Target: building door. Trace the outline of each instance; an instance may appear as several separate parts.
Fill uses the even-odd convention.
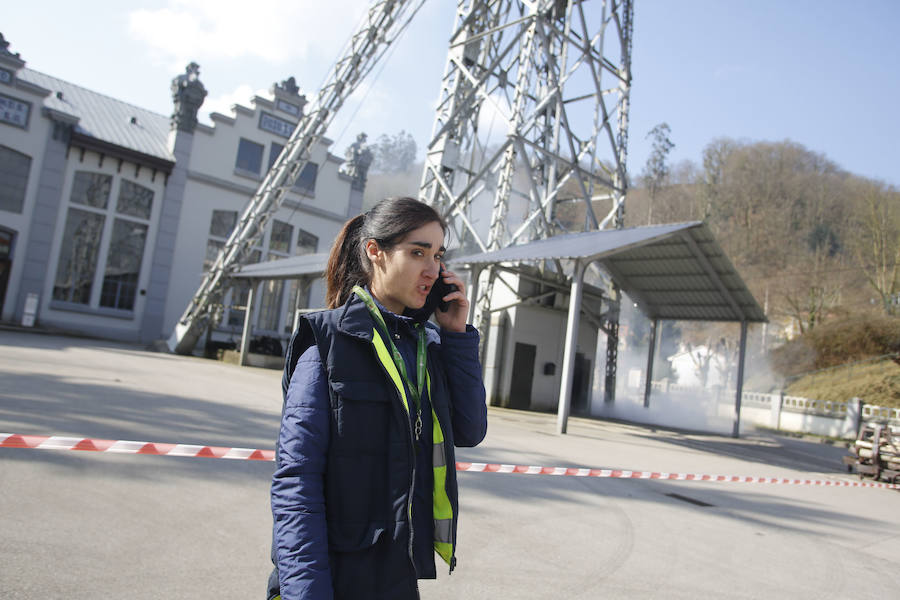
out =
[[[510,394],[507,408],[528,409],[530,405],[536,355],[536,345],[516,343],[513,358],[512,379],[510,387]]]
[[[12,246],[14,234],[11,232],[0,230],[0,316],[2,314],[8,283],[9,276],[11,268],[11,262]]]
[[[587,414],[588,409],[590,374],[591,364],[589,360],[585,358],[584,353],[576,353],[573,376],[573,381],[571,395],[571,408],[573,413],[578,414]]]

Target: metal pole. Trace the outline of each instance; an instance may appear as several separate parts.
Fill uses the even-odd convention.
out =
[[[617,374],[617,353],[619,337],[619,314],[621,294],[618,290],[617,286],[613,285],[613,296],[615,297],[610,299],[609,311],[610,315],[606,324],[607,341],[605,374],[604,393],[604,402],[611,403],[615,401]]]
[[[644,407],[648,408],[649,406],[652,383],[653,368],[655,353],[657,336],[657,332],[659,320],[654,318],[651,324],[650,336],[648,353],[648,357],[644,395]]]
[[[740,415],[743,386],[744,370],[747,336],[747,320],[741,321],[740,346],[738,368],[734,414],[734,421],[732,437],[739,438],[740,422]]]
[[[478,291],[479,279],[483,269],[483,266],[475,266],[470,269],[471,277],[468,293],[469,309],[467,320],[468,323],[474,325],[475,311],[478,298]]]
[[[565,434],[571,401],[571,394],[573,382],[575,356],[577,344],[583,286],[583,279],[587,265],[578,260],[575,265],[571,287],[565,346],[562,370],[562,376],[558,406],[557,430],[559,434]]]
[[[250,280],[250,284],[248,294],[247,304],[245,308],[245,315],[241,343],[239,362],[239,366],[245,366],[249,351],[249,347],[252,329],[252,312],[254,300],[258,286],[262,283],[257,280]]]

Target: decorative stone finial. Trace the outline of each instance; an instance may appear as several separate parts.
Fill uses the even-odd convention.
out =
[[[289,95],[299,95],[299,87],[296,82],[295,77],[292,76],[287,79],[282,81],[281,84],[275,84],[276,89],[278,89]]]
[[[349,146],[345,153],[346,162],[342,166],[341,171],[353,178],[352,187],[357,190],[364,190],[367,178],[367,172],[372,163],[374,158],[372,150],[367,146],[367,134],[361,132],[357,137],[355,142]]]
[[[14,54],[9,51],[8,48],[10,44],[5,39],[2,33],[0,33],[0,53],[11,56],[19,57],[18,53]]]
[[[300,89],[296,82],[295,78],[292,76],[279,83],[274,83],[270,90],[276,100],[276,107],[298,117],[303,116],[303,110],[307,101],[306,96],[300,94]]]
[[[199,65],[192,62],[185,68],[185,73],[176,77],[172,81],[171,89],[173,94],[174,110],[171,120],[172,127],[188,133],[193,133],[198,122],[197,117],[198,111],[208,93],[199,78]]]
[[[10,44],[4,37],[2,33],[0,33],[0,63],[18,70],[25,65],[25,61],[22,60],[19,53],[13,53],[8,49]]]

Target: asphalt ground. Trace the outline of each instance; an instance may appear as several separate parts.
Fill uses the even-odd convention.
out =
[[[767,598],[897,598],[900,581],[900,494],[897,490],[769,484],[586,478],[459,472],[461,499],[457,571],[421,583],[422,599]],[[274,464],[267,462],[0,448],[0,599],[195,599],[262,599],[269,569],[270,517],[267,489]],[[146,351],[136,347],[92,340],[0,330],[0,432],[271,449],[280,415],[280,373]],[[490,408],[488,437],[480,447],[457,452],[461,461],[854,481],[841,464],[844,447],[759,432],[738,439],[603,421],[571,418],[567,436],[555,435],[555,416]]]

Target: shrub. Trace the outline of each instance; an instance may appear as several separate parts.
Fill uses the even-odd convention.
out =
[[[811,331],[774,350],[772,354],[775,367],[782,375],[793,376],[806,372],[854,362],[882,355],[900,352],[900,318],[883,315],[863,313],[833,319],[817,326]]]

